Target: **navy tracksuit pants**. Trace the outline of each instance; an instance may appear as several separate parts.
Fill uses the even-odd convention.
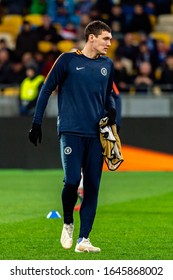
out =
[[[64,219],[64,223],[68,224],[73,223],[73,210],[75,205],[77,201],[77,191],[81,178],[81,170],[82,168],[83,176],[84,197],[83,199],[80,211],[80,228],[79,237],[83,237],[88,238],[90,232],[92,228],[96,212],[98,198],[99,188],[101,178],[103,161],[102,148],[99,137],[96,138],[92,137],[85,137],[66,133],[61,135],[60,139],[60,143],[61,157],[64,173],[64,187],[62,191],[62,199]]]

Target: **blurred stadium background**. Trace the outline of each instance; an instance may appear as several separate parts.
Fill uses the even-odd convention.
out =
[[[172,1],[168,0],[164,1],[123,1],[115,0],[105,1],[91,0],[83,1],[79,0],[71,1],[40,1],[34,0],[20,1],[17,7],[12,0],[4,0],[0,2],[0,39],[5,40],[6,47],[12,53],[17,51],[16,41],[22,30],[23,21],[30,21],[32,31],[43,25],[43,15],[48,14],[61,39],[56,45],[56,51],[55,50],[55,41],[44,40],[37,42],[37,50],[45,55],[50,52],[57,52],[69,51],[74,47],[78,47],[82,46],[82,39],[79,35],[82,27],[87,20],[95,17],[110,23],[112,27],[118,17],[114,15],[111,7],[119,6],[128,24],[132,18],[135,5],[138,4],[142,5],[150,21],[150,29],[145,36],[145,41],[155,43],[160,40],[164,42],[167,47],[166,52],[173,50],[172,26],[173,18],[173,6]],[[173,106],[173,85],[169,84],[159,85],[159,91],[155,83],[152,88],[149,85],[143,93],[143,89],[136,91],[134,84],[127,84],[126,92],[120,90],[122,101],[122,122],[120,136],[122,142],[125,161],[119,170],[130,170],[134,169],[141,170],[173,170],[172,158],[173,152],[173,135],[172,128]],[[32,120],[31,116],[28,117],[20,116],[18,100],[20,88],[20,84],[0,82],[0,154],[0,168],[4,169],[9,168],[27,168],[31,169],[38,168],[60,168],[61,166],[59,159],[58,141],[56,135],[56,117],[57,113],[56,102],[56,94],[52,95],[46,110],[43,133],[44,133],[42,145],[36,149],[30,145],[27,139]],[[114,60],[116,56],[116,51],[123,36],[124,29],[113,30],[113,38],[112,45],[109,51],[108,56]],[[140,42],[141,32],[133,32],[134,39],[133,43],[137,46]],[[60,14],[62,6],[68,17],[68,21],[63,22]],[[53,15],[51,14],[52,2],[57,5]],[[160,67],[158,67],[155,72],[156,79],[159,75]],[[68,26],[69,21],[73,23],[73,28]],[[130,64],[126,61],[125,64],[129,70]],[[85,18],[87,11],[89,18]],[[3,44],[0,48],[4,48]],[[11,62],[13,64],[13,58]]]
[[[153,92],[149,86],[144,94],[136,93],[133,85],[129,84],[127,92],[121,94],[122,102],[122,121],[120,133],[124,162],[115,173],[107,172],[105,164],[100,197],[100,204],[98,210],[98,217],[93,234],[93,239],[97,239],[99,234],[99,241],[103,246],[103,254],[99,256],[94,256],[95,259],[172,259],[173,226],[172,222],[173,170],[173,90],[168,93],[164,87],[162,92],[158,91]],[[78,256],[72,252],[65,252],[60,248],[58,240],[60,233],[62,220],[54,221],[49,221],[45,218],[49,211],[55,209],[62,213],[60,198],[63,177],[59,152],[59,144],[56,129],[56,118],[57,114],[56,101],[56,94],[51,96],[45,115],[43,126],[43,143],[36,148],[28,142],[28,132],[31,126],[32,116],[20,116],[18,107],[19,85],[0,83],[0,205],[1,219],[0,236],[2,241],[0,247],[0,259],[92,259],[93,256]],[[0,1],[1,18],[0,29],[0,38],[6,38],[9,47],[14,48],[17,35],[19,34],[22,20],[27,15],[26,11],[17,17],[7,14],[8,8],[14,1]],[[151,35],[155,40],[160,39],[165,41],[172,49],[173,11],[172,1],[142,1],[146,2],[159,2],[165,6],[169,3],[170,13],[165,15],[151,15],[152,29]],[[64,39],[59,47],[61,51],[70,50],[74,45],[74,41]],[[41,51],[48,52],[52,49],[52,44],[48,42],[42,42],[38,45]],[[41,16],[37,14],[28,18],[35,25],[41,25]],[[117,40],[113,39],[113,48],[108,52],[111,58],[117,47]],[[131,7],[135,1],[111,1],[114,3],[129,2]],[[109,235],[106,230],[109,224],[115,224],[109,231]],[[107,14],[103,13],[101,19],[107,19]],[[97,1],[74,1],[80,3]],[[60,29],[61,25],[56,23],[56,29]],[[134,37],[138,40],[137,32]],[[109,245],[109,254],[106,253]],[[44,3],[53,1],[40,1]],[[114,240],[113,244],[108,240]]]

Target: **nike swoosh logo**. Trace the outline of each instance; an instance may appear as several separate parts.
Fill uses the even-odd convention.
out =
[[[81,70],[85,68],[86,67],[76,67],[76,70]]]

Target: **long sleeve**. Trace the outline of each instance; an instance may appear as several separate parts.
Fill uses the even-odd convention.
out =
[[[65,70],[66,64],[66,62],[63,56],[61,54],[55,62],[52,68],[47,76],[43,85],[40,91],[36,106],[35,115],[34,113],[33,123],[41,124],[42,122],[43,117],[45,109],[47,105],[49,98],[52,93],[56,88],[58,86],[62,84],[64,79],[66,68]]]
[[[107,91],[106,100],[106,104],[105,109],[108,111],[112,108],[116,109],[115,101],[114,96],[113,85],[112,87],[113,83],[114,72],[113,63],[111,69],[111,70],[108,82]]]

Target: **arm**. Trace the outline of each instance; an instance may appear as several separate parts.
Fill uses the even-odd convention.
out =
[[[56,61],[55,62],[52,68],[47,76],[43,85],[40,91],[37,102],[36,106],[35,115],[34,113],[33,123],[42,124],[42,121],[44,113],[45,110],[50,96],[55,89],[56,89],[57,85],[61,85],[63,82],[65,75],[65,70],[66,72],[65,66],[66,64],[63,55],[60,55]]]
[[[121,114],[122,102],[120,94],[118,89],[114,81],[113,84],[114,96],[116,107],[116,118],[117,132],[119,132],[121,124]]]
[[[108,112],[113,109],[116,109],[115,101],[114,96],[115,92],[114,94],[113,85],[113,80],[114,70],[113,65],[112,63],[111,70],[108,82],[106,97],[106,104],[105,108],[107,112]]]
[[[120,94],[116,94],[114,95],[116,106],[116,118],[117,132],[121,131],[120,130],[121,124],[121,114],[122,102]]]
[[[55,62],[47,77],[46,78],[44,83],[41,89],[37,100],[35,112],[33,119],[32,129],[29,132],[29,140],[36,146],[37,146],[37,142],[41,143],[42,137],[42,133],[41,126],[44,112],[48,102],[50,96],[52,92],[56,89],[57,85],[61,85],[65,79],[66,71],[65,66],[66,68],[66,60],[65,62],[66,56],[60,55],[56,61]]]
[[[115,124],[116,114],[116,109],[115,98],[115,94],[113,88],[113,65],[112,63],[111,72],[109,78],[107,90],[106,100],[106,104],[105,108],[107,112],[106,116],[109,118],[108,124],[110,125]]]

